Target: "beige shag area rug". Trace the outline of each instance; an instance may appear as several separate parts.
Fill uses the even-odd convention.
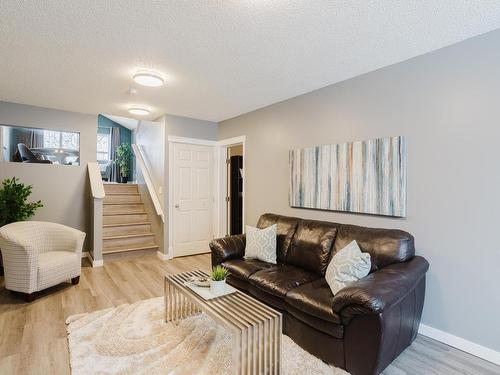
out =
[[[206,315],[202,314],[182,320],[178,325],[164,322],[164,297],[160,297],[85,314],[74,315],[66,319],[72,375],[89,374],[161,374],[190,375],[231,374],[231,338],[229,333],[219,326]],[[289,375],[317,374],[344,375],[345,371],[327,365],[302,349],[287,336],[283,336],[283,373]]]

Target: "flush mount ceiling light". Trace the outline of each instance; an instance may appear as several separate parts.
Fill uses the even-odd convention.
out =
[[[128,112],[134,115],[143,116],[149,115],[151,111],[143,107],[133,106],[135,107],[130,107],[128,110]]]
[[[144,86],[153,87],[158,87],[163,85],[164,83],[164,79],[161,74],[158,73],[153,71],[140,71],[133,75],[133,77],[134,81],[139,84]]]

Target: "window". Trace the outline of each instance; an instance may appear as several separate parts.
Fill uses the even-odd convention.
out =
[[[106,161],[110,160],[110,134],[102,134],[98,133],[97,136],[97,160],[100,161]]]
[[[43,135],[44,148],[60,149],[75,150],[79,150],[79,133],[67,132],[60,132],[56,131],[44,130]]]

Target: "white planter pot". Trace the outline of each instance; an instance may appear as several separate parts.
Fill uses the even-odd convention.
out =
[[[222,294],[225,292],[226,286],[226,281],[224,280],[218,281],[210,280],[210,289],[211,293],[216,294]]]

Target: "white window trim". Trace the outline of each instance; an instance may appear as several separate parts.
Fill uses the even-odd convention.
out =
[[[110,160],[111,152],[111,128],[108,128],[108,135],[107,133],[108,139],[108,149],[107,153],[108,155],[108,159],[99,159],[97,158],[97,154],[102,153],[102,152],[97,151],[96,154],[97,161],[106,162],[112,161]],[[100,133],[103,134],[105,133]]]

